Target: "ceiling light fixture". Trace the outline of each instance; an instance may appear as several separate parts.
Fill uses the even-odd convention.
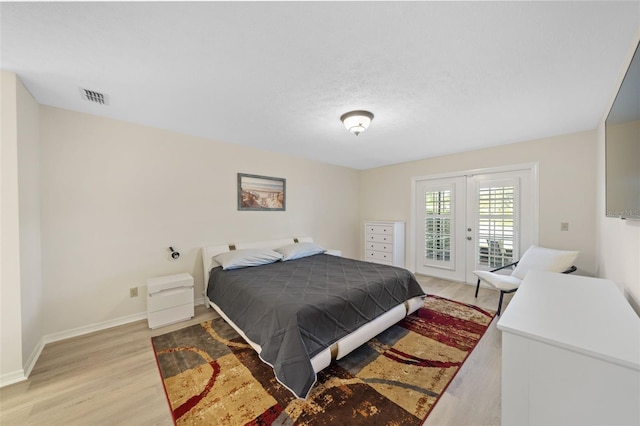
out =
[[[356,136],[367,129],[371,122],[374,117],[373,113],[368,111],[360,110],[344,113],[340,118],[347,130],[355,134]]]

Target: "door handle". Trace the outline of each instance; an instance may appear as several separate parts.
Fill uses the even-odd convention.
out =
[[[472,239],[472,237],[471,236],[467,236],[467,240],[471,241]]]

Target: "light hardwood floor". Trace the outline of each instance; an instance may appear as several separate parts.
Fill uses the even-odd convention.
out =
[[[0,389],[0,424],[4,426],[17,425],[171,425],[172,421],[149,338],[218,316],[212,311],[198,305],[193,320],[154,330],[148,328],[145,320],[46,345],[29,379]],[[501,334],[496,328],[494,319],[489,329],[458,373],[426,421],[424,425],[500,425],[501,349]],[[495,310],[498,298],[497,291],[481,288],[478,299],[474,297],[475,287],[428,277],[418,276],[419,281],[427,293]],[[511,298],[506,297],[505,306]]]

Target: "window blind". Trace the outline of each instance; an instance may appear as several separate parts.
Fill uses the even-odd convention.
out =
[[[500,186],[498,187],[487,187],[479,189],[478,198],[479,202],[478,209],[478,245],[476,251],[478,255],[478,264],[493,267],[499,267],[511,263],[513,258],[515,215],[515,190],[514,186]]]
[[[445,261],[449,261],[451,257],[451,216],[452,212],[451,205],[451,190],[444,190],[442,191],[425,192],[425,258],[432,260]]]

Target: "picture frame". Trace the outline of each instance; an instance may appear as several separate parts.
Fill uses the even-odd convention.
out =
[[[286,211],[286,179],[281,178],[241,173],[237,174],[237,207],[239,211]]]

